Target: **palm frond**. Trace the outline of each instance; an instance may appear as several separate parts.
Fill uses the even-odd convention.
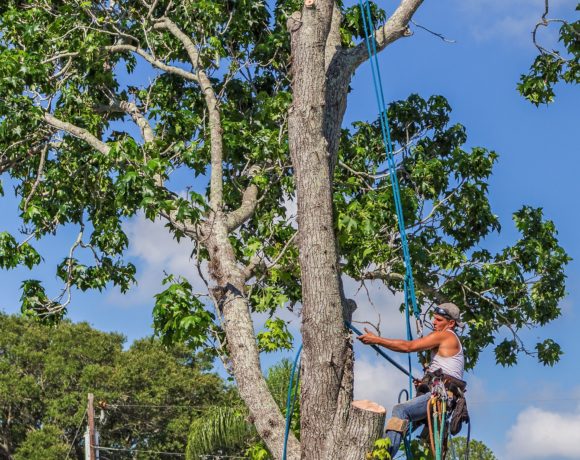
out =
[[[243,448],[256,434],[254,427],[247,420],[247,414],[243,409],[232,407],[223,407],[217,406],[210,409],[201,416],[193,420],[190,428],[186,453],[186,460],[199,460],[200,456],[221,453],[225,453],[239,448]]]

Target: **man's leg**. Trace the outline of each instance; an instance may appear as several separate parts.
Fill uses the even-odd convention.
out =
[[[407,430],[408,423],[418,421],[426,417],[428,401],[430,400],[431,394],[427,393],[393,407],[391,419],[388,420],[387,425],[386,437],[390,438],[391,444],[388,451],[393,459],[398,450],[403,437]]]

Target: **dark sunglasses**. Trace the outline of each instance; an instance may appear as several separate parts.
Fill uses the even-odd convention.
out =
[[[434,312],[436,314],[440,316],[442,316],[448,319],[452,320],[455,318],[452,318],[450,314],[445,310],[439,307],[435,307]]]

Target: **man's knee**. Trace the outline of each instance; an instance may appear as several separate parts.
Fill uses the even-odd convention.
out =
[[[407,415],[404,404],[398,404],[393,407],[392,412],[392,417],[396,418],[405,419],[407,418]]]
[[[405,419],[400,418],[394,415],[394,409],[393,412],[393,416],[387,422],[386,427],[386,431],[393,431],[398,432],[402,434],[406,433],[409,423],[409,421]]]

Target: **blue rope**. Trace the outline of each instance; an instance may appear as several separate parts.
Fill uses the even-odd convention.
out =
[[[372,23],[370,6],[368,0],[359,0],[359,4],[362,16],[365,33],[365,40],[371,65],[375,94],[379,110],[379,116],[381,129],[392,186],[405,265],[406,270],[405,289],[409,296],[415,317],[419,319],[420,315],[420,311],[417,305],[414,282],[405,226],[399,185],[396,172],[396,164],[394,159],[390,128],[388,123],[387,110],[382,85],[382,79],[378,63],[375,37],[371,27]]]
[[[283,448],[283,460],[286,460],[287,452],[287,443],[290,429],[290,425],[297,395],[298,391],[299,373],[296,379],[296,385],[294,395],[292,395],[293,384],[294,378],[295,373],[302,349],[302,343],[297,352],[292,369],[288,389],[286,411],[286,420],[284,441]]]
[[[420,321],[420,311],[417,305],[412,267],[405,228],[404,217],[398,180],[391,136],[380,70],[378,63],[376,41],[372,25],[372,18],[369,0],[359,0],[359,6],[362,18],[365,35],[365,40],[370,61],[375,94],[379,111],[380,124],[392,186],[405,267],[405,278],[404,282],[407,340],[413,340],[410,322],[410,304],[412,305],[413,313],[417,321]],[[409,397],[412,398],[413,386],[413,380],[411,374],[411,355],[408,353]],[[405,449],[410,459],[410,436],[412,429],[410,425],[408,438],[405,438]]]
[[[396,212],[405,266],[405,279],[404,283],[405,297],[405,308],[407,328],[407,339],[412,341],[412,336],[410,324],[410,303],[412,306],[414,315],[419,321],[420,311],[417,305],[412,268],[406,233],[399,185],[397,177],[396,164],[394,158],[392,141],[388,122],[387,111],[383,90],[382,80],[377,55],[376,42],[372,27],[371,9],[368,0],[359,0],[359,5],[362,17],[365,34],[365,40],[370,61],[375,94],[379,110],[379,119],[391,181]],[[409,393],[412,398],[412,380],[409,379]],[[411,367],[411,358],[409,353],[408,358],[409,370]]]
[[[411,382],[414,378],[411,372],[405,368],[395,361],[390,357],[381,349],[375,345],[370,345],[372,348],[390,363],[410,378]],[[345,325],[352,330],[356,334],[360,336],[364,334],[350,323],[347,321],[345,321]]]

